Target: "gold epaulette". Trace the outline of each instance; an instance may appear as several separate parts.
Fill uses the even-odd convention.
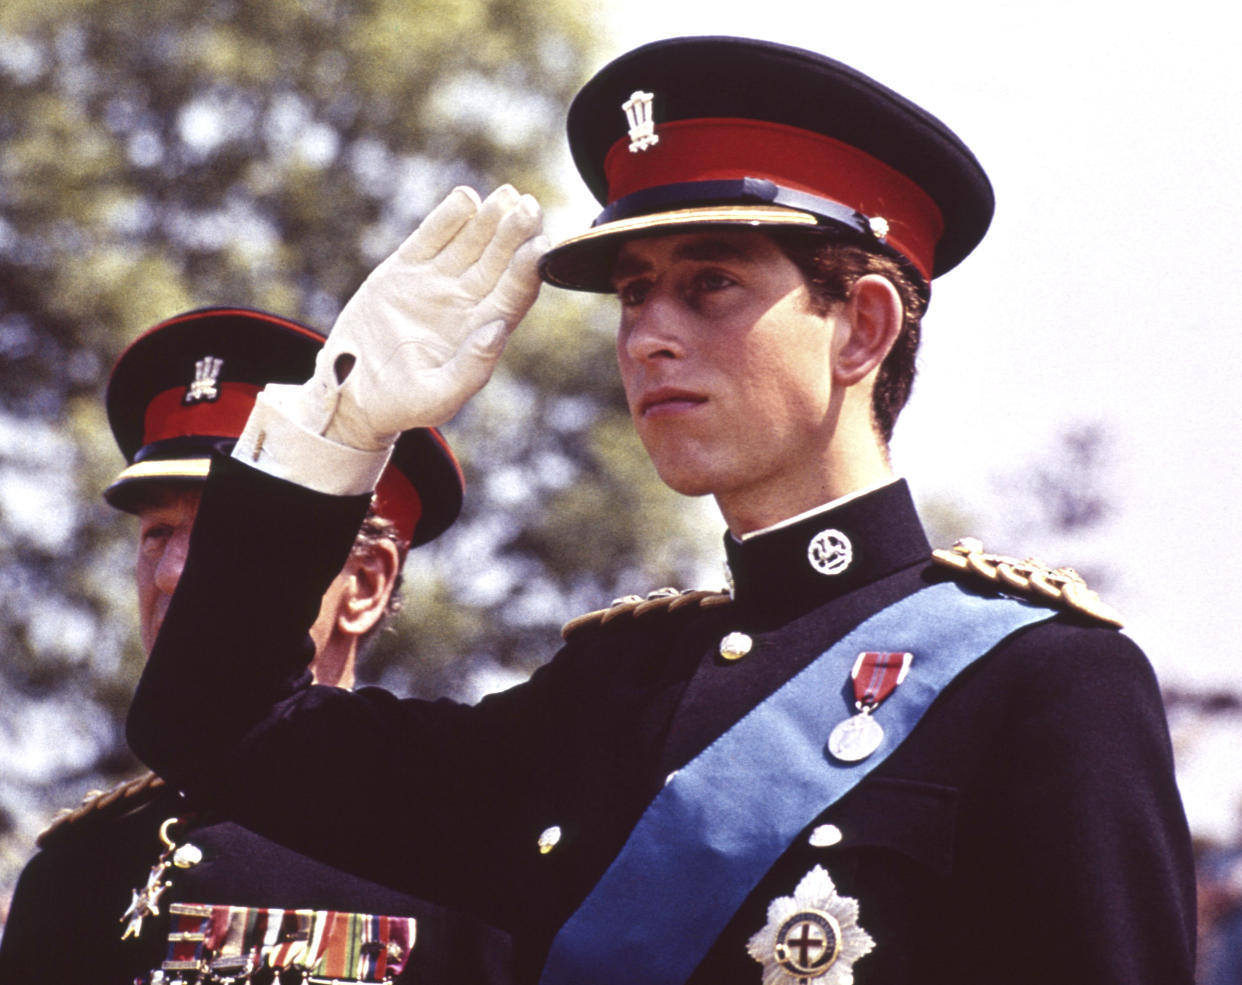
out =
[[[165,786],[165,782],[153,772],[148,773],[120,784],[108,791],[92,791],[84,797],[81,804],[76,808],[62,810],[36,838],[36,844],[42,848],[49,839],[71,826],[86,821],[95,822],[122,815],[128,811],[149,801]]]
[[[690,608],[708,608],[731,603],[731,597],[727,591],[693,590],[680,590],[673,588],[662,588],[649,592],[646,596],[630,595],[614,600],[610,607],[581,615],[567,622],[561,630],[562,638],[568,641],[571,636],[591,628],[600,629],[606,626],[648,619],[659,613],[669,613]]]
[[[1074,569],[1066,567],[1052,568],[1034,559],[1022,559],[984,552],[981,542],[974,538],[962,538],[950,549],[933,550],[933,560],[943,566],[975,575],[1037,600],[1053,602],[1063,608],[1084,614],[1106,624],[1120,628],[1123,624],[1121,616],[1099,598],[1098,594],[1087,586],[1084,580]]]

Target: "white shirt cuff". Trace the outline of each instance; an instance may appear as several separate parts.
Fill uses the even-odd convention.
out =
[[[246,425],[233,450],[232,457],[271,475],[326,494],[346,496],[372,493],[390,457],[392,447],[379,451],[363,451],[339,444],[311,431],[295,419],[296,401],[288,401],[284,391],[298,389],[291,385],[269,384],[258,396]]]

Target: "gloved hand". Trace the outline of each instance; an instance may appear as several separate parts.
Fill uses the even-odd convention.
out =
[[[537,201],[505,184],[481,203],[474,190],[460,186],[433,210],[411,236],[371,273],[342,311],[319,355],[312,379],[291,393],[270,394],[306,427],[336,443],[365,451],[386,449],[404,429],[446,423],[489,379],[509,335],[537,297],[540,283],[535,264],[549,244],[541,234],[542,214]]]

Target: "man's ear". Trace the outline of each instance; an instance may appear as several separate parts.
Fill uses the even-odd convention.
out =
[[[887,278],[876,274],[868,274],[857,280],[841,310],[842,317],[835,342],[834,379],[839,385],[850,386],[859,382],[878,369],[900,334],[903,320],[903,306],[897,290]]]
[[[389,540],[380,540],[351,554],[343,570],[348,580],[337,611],[337,626],[344,634],[360,638],[378,624],[386,611],[399,573],[401,561],[398,547]]]

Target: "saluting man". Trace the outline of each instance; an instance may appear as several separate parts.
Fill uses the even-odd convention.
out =
[[[96,797],[59,820],[40,837],[41,849],[22,872],[0,948],[0,983],[7,985],[132,985],[137,982],[271,981],[276,975],[314,974],[346,982],[509,982],[510,946],[506,935],[473,919],[316,862],[212,813],[151,774]],[[150,650],[180,579],[212,448],[235,441],[263,384],[305,379],[323,342],[322,334],[291,320],[244,308],[207,308],[181,314],[155,326],[131,344],[112,369],[107,396],[108,419],[127,465],[103,494],[109,503],[138,517],[136,580],[142,645]],[[359,651],[397,606],[402,564],[410,547],[429,542],[450,526],[460,512],[463,490],[460,468],[443,437],[432,428],[403,433],[353,543],[318,605],[309,633],[314,643],[309,672],[319,686],[352,688]],[[377,809],[387,792],[359,785],[334,762],[313,765],[315,813]],[[238,636],[263,635],[262,618],[230,624]],[[175,703],[184,708],[206,699],[190,681]],[[264,589],[273,605],[278,587]]]
[[[334,573],[396,432],[445,422],[486,380],[506,338],[535,296],[535,257],[544,253],[536,204],[506,186],[482,201],[456,189],[347,304],[307,384],[266,388],[232,456],[213,461],[181,589],[152,654],[130,718],[131,742],[157,770],[304,851],[475,911],[515,934],[522,979],[547,983],[756,983],[790,985],[1190,984],[1194,941],[1193,868],[1158,689],[1143,653],[1116,629],[1119,619],[1071,571],[989,553],[970,540],[934,553],[887,455],[888,436],[908,394],[929,283],[968,255],[990,224],[993,191],[974,155],[940,120],[858,72],[815,53],[741,38],[679,38],[642,47],[604,67],[569,109],[569,140],[579,171],[606,208],[590,230],[541,256],[539,273],[556,286],[615,293],[620,306],[617,357],[634,424],[664,482],[685,495],[714,495],[727,526],[728,592],[658,592],[569,623],[566,646],[525,684],[468,707],[306,686],[308,606]],[[387,811],[327,819],[310,810],[308,763],[348,762],[362,783],[388,783]],[[282,604],[261,604],[239,558],[266,557],[283,588]],[[173,698],[191,679],[211,697],[184,714]],[[238,641],[229,624],[263,616],[266,633]]]

